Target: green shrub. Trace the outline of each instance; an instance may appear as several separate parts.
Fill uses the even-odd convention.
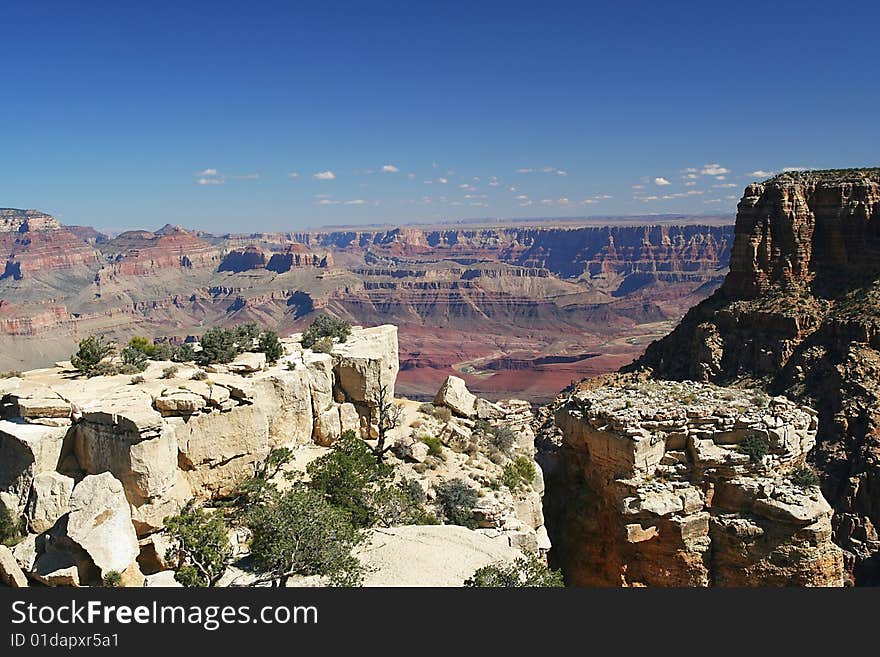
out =
[[[177,365],[173,365],[167,367],[163,369],[161,377],[163,379],[170,379],[175,377],[179,369]]]
[[[423,403],[418,406],[418,411],[426,415],[433,416],[435,412],[435,406],[431,403]]]
[[[283,347],[276,332],[272,331],[265,331],[259,334],[257,350],[265,354],[268,363],[275,363],[283,356],[284,352]]]
[[[749,456],[752,462],[759,462],[769,453],[770,447],[768,438],[760,435],[749,435],[740,442],[739,447],[740,452]]]
[[[175,579],[185,587],[214,587],[225,572],[232,554],[232,548],[229,541],[227,527],[220,512],[208,513],[202,508],[187,507],[179,515],[165,518],[164,523],[173,544],[167,551],[165,557],[168,562],[172,563],[175,570]]]
[[[444,422],[449,422],[452,418],[452,411],[448,407],[440,406],[435,407],[434,416],[438,419]]]
[[[493,437],[492,441],[494,446],[500,451],[505,454],[509,454],[512,450],[514,446],[516,438],[515,432],[508,426],[501,426],[493,429]]]
[[[253,347],[260,334],[260,328],[258,324],[252,322],[239,325],[232,329],[235,339],[239,346],[239,351],[250,351]]]
[[[438,437],[430,436],[422,436],[418,439],[423,443],[428,446],[428,454],[431,456],[442,457],[443,453],[443,443]]]
[[[120,373],[121,368],[112,362],[102,361],[97,364],[87,376],[91,377],[96,376],[112,376]]]
[[[334,346],[334,342],[329,338],[325,337],[319,339],[313,344],[311,348],[314,352],[319,353],[332,353]]]
[[[193,347],[190,343],[182,343],[171,346],[169,357],[164,360],[171,360],[179,363],[190,362],[194,361],[196,357],[196,353]]]
[[[120,587],[122,584],[122,576],[120,572],[115,570],[110,570],[103,575],[102,582],[102,586],[110,588]]]
[[[71,362],[74,368],[88,376],[95,375],[99,363],[114,352],[115,348],[113,344],[106,342],[102,336],[90,336],[79,341],[77,352],[71,356]]]
[[[519,456],[513,461],[504,466],[501,481],[509,490],[514,491],[522,487],[526,487],[530,486],[536,475],[535,463],[530,459],[524,456]]]
[[[795,469],[790,476],[792,483],[801,488],[808,488],[820,485],[820,480],[818,475],[813,468],[805,465]]]
[[[123,366],[134,371],[123,373],[135,373],[144,371],[147,366],[148,356],[142,351],[130,346],[128,346],[122,350],[121,355]]]
[[[470,528],[476,528],[476,522],[473,516],[473,509],[478,499],[478,492],[461,479],[452,479],[443,482],[435,487],[437,502],[448,522]]]
[[[214,327],[206,331],[200,339],[201,351],[196,354],[196,359],[199,364],[230,363],[240,352],[236,330],[220,327]]]
[[[552,571],[541,557],[532,553],[526,556],[518,558],[512,563],[498,563],[480,568],[463,584],[467,587],[490,587],[494,588],[509,587],[564,587],[564,582],[560,571]]]
[[[331,504],[323,494],[300,483],[281,494],[275,494],[269,502],[252,507],[247,518],[247,525],[252,533],[250,549],[254,564],[270,580],[283,587],[292,575],[319,575],[329,578],[331,584],[350,586],[360,583],[363,571],[359,561],[351,553],[353,548],[364,540],[364,535],[352,522],[350,515],[343,509]]]
[[[15,544],[24,535],[25,525],[24,517],[20,516],[16,522],[9,510],[1,500],[0,502],[0,544],[9,546]]]
[[[127,348],[135,350],[140,352],[149,358],[154,357],[157,347],[149,338],[142,336],[133,336],[129,341]]]
[[[302,336],[301,343],[303,347],[310,348],[321,338],[326,338],[335,339],[340,343],[345,342],[349,336],[351,331],[351,327],[350,323],[344,320],[326,315],[318,315],[309,327],[304,332]]]
[[[332,451],[311,462],[307,467],[311,485],[317,491],[324,495],[329,502],[347,512],[356,527],[370,527],[377,521],[376,506],[376,497],[380,490],[390,484],[394,471],[393,467],[377,460],[367,445],[355,435],[353,431],[347,430],[334,445]]]
[[[473,432],[477,434],[490,435],[493,433],[493,428],[491,424],[488,420],[480,418],[474,421]]]
[[[141,375],[135,375],[137,376],[133,376],[130,382],[133,385],[141,384],[145,382],[145,378]]]
[[[14,378],[22,376],[22,372],[18,370],[10,370],[8,371],[0,372],[0,378]]]
[[[198,381],[203,381],[208,379],[208,374],[205,370],[197,369],[191,376],[191,380]]]

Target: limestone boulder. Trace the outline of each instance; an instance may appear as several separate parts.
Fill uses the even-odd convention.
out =
[[[207,406],[207,399],[201,395],[186,389],[179,388],[177,389],[166,389],[155,399],[155,408],[164,415],[190,415],[199,412]]]
[[[340,428],[341,433],[351,430],[357,435],[360,430],[360,419],[356,407],[350,403],[339,404]]]
[[[308,370],[303,366],[299,366],[292,370],[286,369],[273,370],[272,376],[264,379],[255,384],[254,404],[261,408],[269,420],[269,441],[271,447],[307,444],[311,439],[313,431],[313,405]]]
[[[336,344],[332,351],[335,375],[335,383],[345,401],[368,406],[375,406],[383,386],[389,400],[393,398],[394,386],[399,369],[398,344],[398,334],[397,327],[392,325],[383,325],[377,327],[354,329],[346,342]]]
[[[121,482],[108,472],[97,475],[89,475],[77,484],[70,499],[70,509],[66,527],[67,537],[82,548],[102,574],[112,571],[123,572],[135,561],[139,553],[138,541],[132,522],[130,508]]]
[[[74,486],[74,479],[54,471],[38,473],[34,478],[26,510],[26,515],[30,530],[38,534],[49,530],[61,516],[68,512],[70,499]]]
[[[34,476],[39,473],[55,471],[58,466],[65,437],[68,429],[64,427],[50,427],[42,425],[19,423],[0,419],[0,503],[4,503],[14,516],[21,514],[27,501]]]
[[[307,372],[313,407],[313,414],[317,415],[327,410],[334,401],[333,394],[334,381],[333,360],[331,354],[315,353],[308,351],[303,353],[303,362]]]
[[[250,374],[261,371],[266,367],[266,355],[261,352],[252,353],[247,352],[239,355],[231,362],[227,366],[228,371],[238,374]]]
[[[341,435],[341,430],[339,405],[334,403],[331,407],[315,417],[314,430],[314,442],[319,445],[326,446],[332,445]]]
[[[227,412],[196,415],[185,421],[181,418],[169,418],[175,428],[179,453],[178,461],[197,496],[212,496],[229,492],[243,478],[251,475],[255,463],[264,459],[269,451],[269,421],[264,410],[257,405],[243,405],[234,408]]]
[[[476,415],[476,408],[477,398],[467,388],[463,379],[453,376],[448,376],[435,397],[434,402],[435,406],[444,406],[450,409],[457,415],[469,418]]]
[[[7,546],[0,544],[0,583],[9,587],[20,588],[24,588],[28,586],[28,580],[15,558],[12,552]]]

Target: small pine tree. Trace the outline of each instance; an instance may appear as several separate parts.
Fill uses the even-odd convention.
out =
[[[88,376],[93,375],[97,372],[98,365],[105,358],[113,353],[115,349],[114,345],[105,341],[104,336],[90,336],[79,341],[77,352],[71,358],[71,362],[74,368]]]
[[[274,363],[283,356],[284,352],[283,347],[276,332],[267,330],[259,334],[257,351],[263,352],[266,356],[267,362]]]

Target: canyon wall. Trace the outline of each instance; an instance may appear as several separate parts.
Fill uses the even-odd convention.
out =
[[[822,480],[822,489],[833,508],[834,541],[844,548],[848,573],[858,583],[880,583],[880,431],[880,325],[880,289],[876,280],[880,269],[880,168],[783,174],[764,183],[749,186],[739,204],[729,275],[719,290],[688,312],[672,334],[652,344],[632,369],[648,368],[655,377],[728,383],[746,381],[812,405],[819,413],[819,430],[814,459]]]

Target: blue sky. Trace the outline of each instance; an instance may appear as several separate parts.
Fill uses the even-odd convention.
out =
[[[880,10],[876,2],[557,2],[325,3],[261,2],[50,3],[33,0],[0,4],[4,51],[0,63],[0,206],[35,207],[57,214],[63,221],[113,229],[176,223],[217,232],[296,229],[332,224],[455,220],[463,218],[731,212],[748,181],[787,167],[877,166],[880,153],[880,96],[876,44]]]

